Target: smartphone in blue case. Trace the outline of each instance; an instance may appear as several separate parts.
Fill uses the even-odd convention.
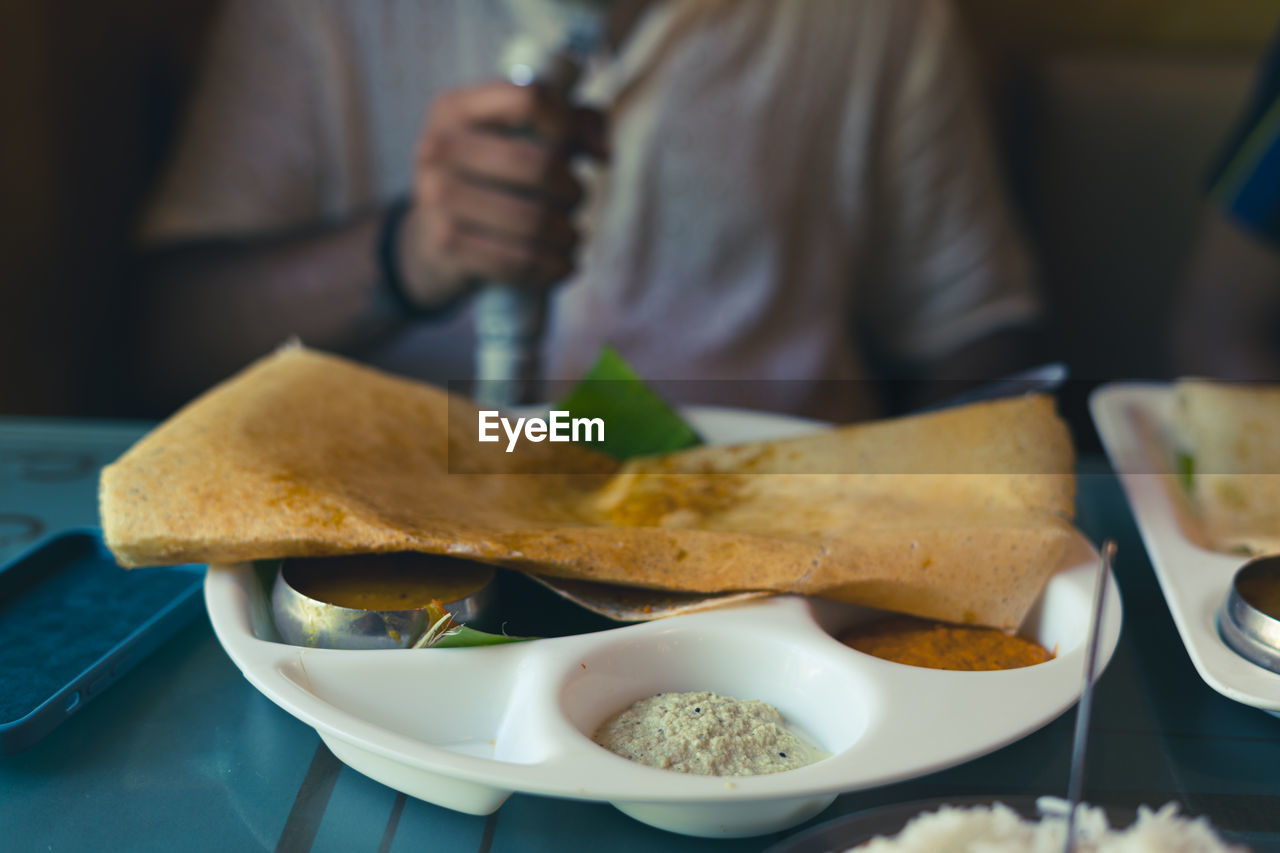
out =
[[[96,528],[82,528],[50,536],[0,569],[0,753],[12,753],[29,747],[113,683],[200,613],[204,566],[176,566],[126,570],[117,565]]]

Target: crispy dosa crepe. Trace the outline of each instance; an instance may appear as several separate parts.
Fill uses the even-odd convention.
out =
[[[614,620],[628,622],[652,620],[713,609],[773,595],[770,591],[736,591],[717,593],[685,592],[626,586],[530,573],[530,577],[563,598],[581,607]]]
[[[1192,504],[1208,546],[1220,550],[1246,554],[1280,553],[1280,386],[1185,379],[1176,383],[1174,415],[1178,441],[1195,462],[1191,485]]]
[[[410,550],[457,555],[556,577],[679,592],[714,593],[755,590],[813,594],[947,620],[1016,628],[1067,548],[1074,493],[1071,439],[1048,398],[1032,397],[981,404],[911,418],[833,429],[810,437],[729,447],[709,447],[619,464],[602,455],[570,444],[524,443],[516,454],[477,440],[477,410],[465,399],[296,346],[268,357],[194,402],[146,437],[102,473],[101,514],[107,544],[123,564],[132,566]]]

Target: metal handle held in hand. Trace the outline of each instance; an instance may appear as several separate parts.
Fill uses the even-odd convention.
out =
[[[541,374],[539,357],[547,311],[547,294],[542,291],[503,282],[487,282],[478,289],[475,304],[477,403],[498,408],[532,402],[536,397],[536,386]],[[588,22],[591,26],[579,26],[573,29],[560,49],[548,53],[531,40],[516,39],[509,47],[506,63],[508,78],[517,85],[537,84],[567,97],[577,83],[581,68],[578,57],[591,46],[588,42],[595,38],[596,22]]]
[[[531,401],[536,383],[540,375],[539,352],[546,316],[546,294],[539,291],[503,283],[485,283],[477,293],[475,304],[475,319],[477,340],[476,371],[479,381],[476,391],[476,399],[479,404],[501,408]]]

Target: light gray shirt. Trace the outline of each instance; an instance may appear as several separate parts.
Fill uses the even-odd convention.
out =
[[[1035,317],[1038,306],[1023,246],[1007,205],[974,82],[950,6],[942,0],[665,0],[646,12],[617,55],[601,56],[580,84],[580,98],[607,110],[614,152],[608,168],[583,168],[589,194],[581,216],[587,235],[577,273],[554,294],[545,363],[554,378],[579,376],[603,344],[611,343],[648,379],[778,380],[751,385],[755,404],[783,410],[815,411],[816,380],[864,379],[863,343],[910,362],[937,360],[977,338]],[[431,101],[447,89],[499,76],[503,47],[516,32],[515,18],[498,0],[229,0],[174,158],[150,205],[141,233],[149,244],[290,230],[343,219],[386,202],[411,187],[412,149]],[[411,329],[374,357],[385,367],[436,381],[470,376],[470,321],[464,313],[448,324]],[[865,414],[869,404],[853,382],[838,417]]]

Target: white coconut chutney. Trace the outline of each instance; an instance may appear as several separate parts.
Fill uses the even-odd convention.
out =
[[[662,693],[638,701],[602,724],[593,736],[594,741],[620,756],[652,767],[697,775],[742,776],[774,773],[801,767],[827,756],[784,727],[782,715],[772,706],[760,700],[740,700],[706,692]]]

